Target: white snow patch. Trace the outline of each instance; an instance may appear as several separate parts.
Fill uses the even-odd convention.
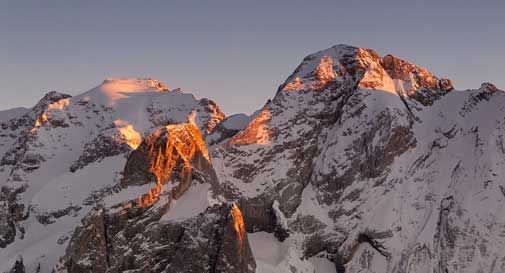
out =
[[[27,112],[28,110],[27,108],[21,107],[17,107],[19,108],[14,108],[0,111],[0,122],[4,122],[8,121],[13,118],[15,118],[21,116]]]
[[[242,130],[247,126],[251,119],[251,117],[247,115],[243,114],[236,114],[226,118],[221,124],[224,128],[235,130]]]
[[[303,254],[301,249],[294,238],[288,238],[283,242],[279,242],[273,234],[265,232],[259,232],[255,233],[249,233],[247,237],[257,264],[256,273],[292,272],[291,268],[296,268],[301,273],[335,273],[336,271],[335,267],[332,262],[326,259],[314,257],[309,259],[304,260],[300,258]]]
[[[214,203],[213,199],[209,196],[210,188],[210,184],[206,183],[195,183],[177,200],[172,200],[169,211],[159,220],[162,221],[170,221],[186,219],[196,216],[202,212],[204,212],[206,208]]]

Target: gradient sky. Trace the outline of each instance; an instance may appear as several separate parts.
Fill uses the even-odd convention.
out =
[[[100,84],[105,77],[133,76],[156,78],[168,84],[170,88],[180,87],[189,90],[198,97],[207,97],[216,101],[229,114],[240,112],[250,113],[259,108],[275,94],[276,89],[291,73],[305,56],[313,52],[341,43],[376,49],[380,54],[390,53],[424,66],[437,75],[452,79],[458,89],[477,88],[485,80],[505,89],[505,0],[457,0],[337,1],[314,0],[308,1],[243,1],[239,0],[187,1],[71,1],[23,1],[0,0],[0,109],[32,105],[51,89],[76,95]]]

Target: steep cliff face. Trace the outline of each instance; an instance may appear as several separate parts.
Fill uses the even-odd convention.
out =
[[[57,266],[58,272],[123,272],[127,271],[142,272],[241,272],[255,272],[255,264],[245,231],[242,227],[237,225],[236,211],[240,212],[237,208],[221,205],[217,205],[196,216],[179,221],[164,221],[157,216],[159,212],[152,208],[141,212],[134,209],[117,213],[106,213],[102,210],[94,212],[85,218],[83,222],[83,227],[79,227],[69,245],[63,263]]]
[[[219,193],[219,185],[218,180],[211,163],[205,143],[198,128],[192,123],[187,124],[171,125],[160,128],[142,142],[139,147],[130,154],[126,163],[121,184],[124,187],[137,185],[154,184],[153,188],[149,192],[146,196],[140,197],[138,204],[140,206],[150,205],[157,200],[162,187],[170,181],[173,185],[172,194],[175,199],[179,198],[187,190],[194,179],[204,180],[211,184],[216,192]]]
[[[220,187],[200,132],[194,124],[170,125],[159,129],[143,141],[137,149],[130,154],[126,164],[120,190],[106,199],[105,203],[110,205],[96,209],[86,217],[71,239],[64,261],[57,267],[60,272],[123,272],[127,271],[148,272],[255,272],[255,262],[248,241],[242,213],[237,205],[219,204]],[[141,191],[147,189],[147,194]]]

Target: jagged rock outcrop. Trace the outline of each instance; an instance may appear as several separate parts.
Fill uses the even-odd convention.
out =
[[[243,225],[240,210],[237,206],[216,205],[195,217],[179,222],[166,222],[160,221],[160,215],[153,207],[144,211],[132,210],[115,213],[106,213],[103,209],[93,213],[83,220],[83,227],[78,228],[67,250],[66,259],[60,269],[70,273],[81,272],[122,272],[130,270],[137,272],[205,272],[255,272],[255,263],[248,243],[246,230]]]
[[[162,187],[169,181],[174,184],[172,191],[173,198],[178,199],[190,186],[192,180],[206,181],[211,184],[216,194],[219,193],[219,185],[217,177],[211,163],[205,143],[198,128],[191,123],[176,125],[170,125],[160,128],[144,140],[137,149],[130,154],[125,166],[121,183],[123,187],[153,183],[154,187],[150,190],[149,194],[141,198],[139,206],[143,206],[154,202]]]
[[[220,108],[214,101],[207,99],[203,99],[199,102],[199,106],[201,106],[203,110],[202,113],[203,111],[202,119],[207,121],[207,125],[202,125],[206,128],[204,134],[207,135],[211,134],[220,123],[225,119],[225,115],[224,114]]]
[[[255,272],[255,262],[248,242],[246,229],[242,213],[237,205],[217,205],[199,208],[201,212],[195,216],[181,215],[186,219],[170,218],[185,206],[202,200],[183,199],[196,187],[203,191],[202,185],[206,185],[210,188],[209,195],[217,197],[220,191],[218,181],[210,160],[204,141],[198,128],[192,123],[162,127],[144,140],[136,150],[131,153],[125,166],[124,177],[121,182],[122,190],[126,192],[129,188],[155,184],[146,194],[141,194],[139,198],[94,211],[86,217],[71,239],[64,261],[58,270],[69,272],[122,272],[130,270],[141,272]]]
[[[395,85],[401,82],[402,87],[406,95],[414,99],[424,105],[431,105],[433,102],[446,93],[454,89],[450,80],[443,78],[439,79],[424,68],[415,65],[389,54],[383,57],[381,62],[382,66],[390,77],[394,80],[396,80]]]

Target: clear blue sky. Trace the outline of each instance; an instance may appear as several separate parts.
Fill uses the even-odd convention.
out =
[[[458,89],[477,88],[484,81],[494,82],[498,87],[505,88],[505,0],[457,0],[337,1],[283,1],[279,0],[261,1],[222,0],[204,1],[72,1],[6,0],[0,3],[0,109],[32,105],[48,90],[77,94],[96,86],[107,76],[128,76],[151,77],[164,81],[171,87],[182,87],[191,91],[198,97],[206,97],[216,100],[228,114],[240,112],[250,113],[262,106],[307,54],[341,43],[376,49],[381,54],[391,53],[426,67],[437,75],[453,79]]]

